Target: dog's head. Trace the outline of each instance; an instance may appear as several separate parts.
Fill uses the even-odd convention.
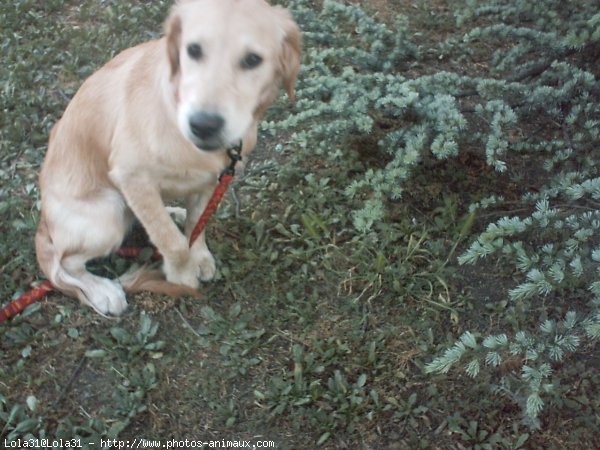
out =
[[[264,0],[180,0],[174,8],[166,23],[166,41],[171,80],[175,84],[178,126],[183,134],[198,147],[204,150],[222,149],[240,141],[252,129],[274,99],[282,85],[286,88],[290,99],[294,101],[294,87],[300,64],[300,31],[286,10],[268,5]]]

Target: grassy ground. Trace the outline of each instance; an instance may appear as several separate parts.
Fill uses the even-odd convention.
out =
[[[105,320],[71,299],[55,294],[0,328],[0,438],[30,436],[71,439],[98,443],[100,438],[180,440],[272,440],[280,449],[345,448],[382,449],[453,448],[593,448],[598,442],[598,378],[591,364],[573,363],[570,400],[546,410],[542,431],[532,432],[520,423],[519,408],[508,398],[490,395],[488,380],[424,375],[423,365],[467,328],[491,333],[506,307],[501,303],[513,275],[499,267],[457,268],[454,257],[460,252],[469,199],[466,195],[492,183],[502,183],[508,199],[518,188],[488,172],[476,155],[453,161],[426,161],[416,172],[403,199],[395,204],[390,218],[365,237],[354,232],[349,212],[356,207],[342,191],[365,161],[339,168],[316,158],[296,157],[283,136],[276,140],[263,136],[256,157],[237,187],[240,213],[231,197],[208,228],[209,244],[220,266],[216,280],[203,286],[204,298],[176,300],[148,295],[131,296],[129,309],[121,319]],[[33,252],[33,237],[38,214],[36,176],[44,154],[48,131],[84,78],[122,48],[158,35],[170,1],[21,1],[0,4],[2,66],[0,70],[0,214],[0,291],[4,302],[40,278]],[[446,2],[363,2],[384,20],[400,7],[409,16],[417,41],[424,44],[455,32]],[[94,264],[97,271],[120,272],[129,262],[114,257]],[[413,70],[432,72],[440,69],[440,61]],[[284,100],[274,108],[272,118],[287,112]],[[356,142],[364,158],[370,142]]]

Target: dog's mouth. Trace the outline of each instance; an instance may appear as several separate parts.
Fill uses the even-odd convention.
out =
[[[229,147],[222,139],[200,140],[196,138],[193,138],[192,141],[197,148],[201,150],[208,151],[212,151],[223,150]]]

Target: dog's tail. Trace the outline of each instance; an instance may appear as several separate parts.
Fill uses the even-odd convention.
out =
[[[128,271],[119,278],[119,281],[125,291],[130,293],[145,292],[151,292],[166,295],[173,297],[180,297],[186,295],[192,296],[197,298],[201,297],[201,293],[197,290],[190,287],[170,282],[166,280],[164,274],[159,270],[149,269],[146,265],[132,271]]]

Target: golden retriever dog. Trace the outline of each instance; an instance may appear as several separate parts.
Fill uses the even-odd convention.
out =
[[[76,297],[103,315],[120,315],[127,306],[125,291],[147,290],[166,293],[197,290],[200,280],[210,280],[215,274],[215,263],[202,234],[189,249],[188,238],[215,186],[219,175],[229,162],[226,149],[242,142],[242,156],[246,157],[256,144],[258,122],[283,85],[292,101],[300,60],[300,31],[287,11],[260,0],[179,0],[165,23],[165,37],[123,51],[85,81],[51,132],[48,151],[40,174],[41,218],[36,237],[36,253],[41,268],[54,286],[67,295]],[[87,272],[86,261],[108,255],[119,247],[135,216],[163,257],[161,280],[143,271],[113,281]],[[183,234],[172,219],[163,201],[177,197],[185,199],[187,214]]]

